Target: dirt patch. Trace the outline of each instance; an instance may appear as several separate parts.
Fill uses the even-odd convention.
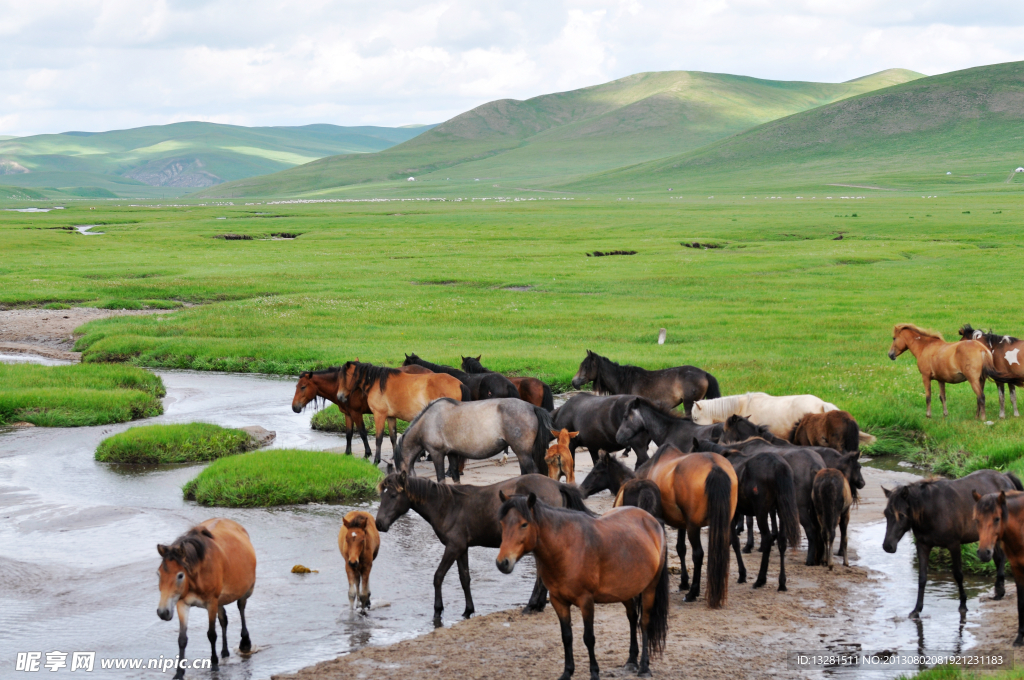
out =
[[[113,310],[83,307],[60,310],[30,309],[0,310],[0,351],[19,353],[33,353],[50,358],[79,362],[81,355],[73,350],[75,340],[74,331],[78,326],[93,320],[117,316],[130,316],[167,313],[171,310]]]

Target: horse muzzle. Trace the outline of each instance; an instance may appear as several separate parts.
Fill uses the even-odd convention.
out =
[[[293,412],[297,414],[302,412],[303,408],[304,407],[300,406],[293,402],[292,407]]]
[[[579,389],[582,385],[583,384],[578,377],[574,377],[571,382],[572,387],[575,389]]]
[[[987,549],[983,549],[979,547],[977,551],[977,555],[980,562],[984,563],[990,561],[993,556],[993,551],[991,548]]]
[[[888,553],[892,554],[896,553],[897,549],[897,545],[893,542],[888,540],[884,540],[882,546],[884,551]]]
[[[888,358],[889,356],[890,360],[895,361],[897,357],[896,356],[895,352],[894,352],[890,350],[888,353]]]
[[[387,532],[390,526],[390,523],[385,523],[379,518],[375,520],[375,525],[376,529],[380,532]]]
[[[172,618],[172,610],[169,608],[158,608],[157,611],[159,618],[165,621],[170,621]]]
[[[511,574],[515,566],[517,561],[509,557],[502,559],[496,559],[496,565],[499,570],[500,571],[505,574]]]

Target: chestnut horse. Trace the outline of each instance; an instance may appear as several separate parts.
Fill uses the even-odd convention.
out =
[[[228,658],[226,605],[237,601],[241,622],[240,652],[250,652],[251,644],[245,620],[245,604],[253,592],[257,557],[245,528],[230,519],[212,518],[194,527],[169,545],[157,545],[162,561],[158,570],[160,597],[157,613],[162,620],[170,621],[176,608],[179,620],[179,659],[185,658],[189,612],[190,607],[206,608],[209,624],[207,635],[212,651],[212,668],[218,668],[216,623],[219,617],[222,631],[222,658]],[[179,680],[184,677],[184,668],[179,666],[174,678]]]
[[[987,562],[1002,549],[1011,564],[1017,592],[1018,630],[1012,646],[1017,647],[1024,645],[1024,493],[1017,491],[990,493],[983,496],[975,490],[971,493],[975,501],[973,517],[977,524],[979,541],[977,553],[980,562]]]
[[[915,357],[924,383],[927,417],[931,418],[931,384],[933,380],[938,381],[944,417],[948,415],[945,385],[968,381],[977,397],[976,417],[985,421],[985,406],[984,383],[986,378],[1004,379],[1008,382],[1014,381],[1013,377],[995,371],[992,353],[983,343],[974,340],[946,343],[940,333],[923,329],[913,324],[904,323],[895,325],[893,331],[893,341],[887,356],[893,361],[908,348]]]
[[[574,461],[568,446],[570,438],[577,436],[579,432],[570,432],[564,428],[560,430],[550,430],[551,434],[557,439],[549,448],[545,456],[545,463],[547,464],[549,477],[557,481],[564,477],[567,484],[575,484]]]
[[[1000,418],[1005,418],[1005,385],[1009,384],[1010,397],[1015,418],[1019,416],[1016,393],[1016,386],[1024,386],[1024,358],[1019,357],[1020,350],[1024,350],[1024,342],[1015,337],[996,334],[990,331],[986,333],[972,328],[970,324],[964,324],[959,332],[963,340],[973,339],[982,342],[992,351],[994,366],[999,373],[1013,376],[1015,380],[1009,381],[994,377],[999,392]]]
[[[379,465],[384,434],[384,422],[388,423],[393,451],[396,446],[397,418],[411,422],[433,400],[446,397],[459,401],[469,401],[469,390],[459,380],[448,375],[435,373],[417,374],[404,373],[400,370],[353,361],[349,361],[341,367],[337,395],[340,402],[345,405],[356,390],[361,390],[366,396],[367,404],[373,414],[376,432],[376,449],[374,463]]]
[[[849,483],[841,471],[833,468],[825,468],[818,471],[814,479],[812,489],[812,498],[819,526],[819,540],[821,544],[819,555],[820,564],[826,566],[831,570],[833,566],[833,546],[838,525],[841,533],[840,552],[844,566],[849,566],[847,551],[847,530],[850,518],[850,509],[854,501]]]
[[[870,442],[875,438],[871,436],[862,437],[858,424],[849,412],[839,410],[822,413],[813,413],[803,416],[794,426],[787,439],[796,446],[817,446],[828,447],[840,452],[858,451],[861,439]]]
[[[565,659],[561,680],[569,680],[575,671],[572,643],[571,606],[576,605],[582,613],[591,680],[599,679],[599,667],[595,655],[594,604],[619,602],[624,604],[630,627],[630,649],[626,668],[650,676],[649,661],[651,653],[662,654],[667,636],[669,597],[667,542],[663,525],[646,511],[631,507],[615,508],[597,519],[583,513],[548,506],[531,493],[527,497],[502,495],[501,518],[502,540],[496,563],[501,572],[509,574],[524,554],[533,552],[538,575],[549,591],[551,602],[559,619]],[[639,622],[643,649],[638,648],[636,634]]]
[[[549,385],[536,378],[530,377],[521,377],[505,376],[516,388],[519,392],[519,397],[523,400],[550,411],[554,410],[553,396]],[[470,374],[495,373],[482,365],[480,361],[482,354],[475,357],[462,357],[462,370]]]
[[[303,372],[299,377],[292,403],[292,411],[299,414],[307,405],[319,398],[335,403],[345,417],[346,431],[346,454],[351,456],[352,450],[353,426],[355,423],[364,446],[364,458],[370,458],[371,450],[368,440],[363,415],[372,413],[366,401],[366,397],[362,390],[355,390],[351,393],[347,402],[343,404],[338,397],[339,385],[340,367],[332,367],[327,369]],[[396,369],[406,373],[432,373],[429,369],[415,365]],[[379,427],[386,427],[388,423],[384,423]]]
[[[362,607],[365,611],[370,605],[369,578],[373,562],[379,552],[380,537],[375,525],[375,518],[366,511],[351,511],[344,516],[343,523],[338,536],[339,549],[344,560],[349,584],[348,596],[350,603],[350,608],[354,609],[357,593]]]

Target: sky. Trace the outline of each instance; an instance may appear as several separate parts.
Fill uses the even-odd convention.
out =
[[[643,71],[702,70],[782,80],[845,81],[894,66],[932,75],[980,65],[1024,59],[1024,4],[1017,0],[988,0],[977,5],[959,0],[613,0],[594,2],[547,0],[400,0],[354,1],[298,0],[0,0],[0,135],[19,136],[75,130],[99,131],[194,120],[253,126],[321,124],[394,126],[440,122],[486,102],[503,98],[520,99],[597,84]]]

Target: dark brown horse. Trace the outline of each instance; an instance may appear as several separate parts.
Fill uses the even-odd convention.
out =
[[[713,399],[721,396],[717,380],[710,373],[693,366],[683,366],[651,371],[633,365],[621,365],[589,350],[571,383],[576,390],[589,382],[593,382],[593,391],[597,394],[630,394],[644,397],[666,409],[672,409],[683,403],[686,415],[690,415],[693,403],[701,399]]]
[[[844,566],[849,566],[847,551],[847,530],[850,518],[850,509],[853,503],[851,488],[845,476],[838,469],[826,468],[818,471],[813,482],[812,497],[818,521],[820,541],[820,563],[831,570],[833,566],[833,548],[837,526],[841,532],[840,551]]]
[[[840,410],[817,414],[807,414],[795,424],[791,433],[787,438],[792,443],[799,446],[825,446],[841,452],[859,451],[860,441],[860,431],[857,423],[848,412]]]
[[[454,377],[467,386],[470,393],[470,400],[475,401],[497,398],[520,398],[519,390],[504,376],[492,372],[473,374],[445,365],[432,363],[422,359],[414,353],[405,355],[403,366],[419,365],[436,373],[443,373]]]
[[[550,386],[536,378],[530,377],[524,377],[504,376],[519,390],[519,397],[523,400],[550,411],[554,409],[553,397]],[[474,357],[462,357],[462,370],[470,374],[495,373],[486,368],[480,363],[481,355]]]
[[[973,329],[970,324],[965,324],[959,332],[963,340],[971,339],[982,342],[992,351],[994,367],[999,376],[992,376],[998,387],[1000,409],[999,418],[1005,418],[1005,386],[1009,385],[1010,396],[1015,418],[1019,416],[1016,394],[1016,386],[1024,386],[1024,357],[1019,356],[1020,351],[1024,349],[1024,342],[1015,337],[977,330]],[[1005,376],[1012,376],[1018,380],[1013,381],[1004,379]]]
[[[387,532],[393,523],[411,509],[428,522],[446,549],[434,576],[434,606],[435,622],[439,621],[443,610],[442,583],[452,564],[457,564],[460,580],[467,601],[463,616],[468,618],[475,610],[470,589],[468,551],[470,547],[498,548],[501,544],[501,527],[499,523],[500,492],[510,495],[534,493],[549,504],[589,513],[581,495],[574,486],[563,484],[538,474],[529,474],[487,486],[437,484],[424,478],[410,476],[403,472],[396,474],[390,470],[379,486],[381,500],[375,523],[378,531]],[[547,600],[547,593],[539,577],[525,611],[543,611]]]
[[[570,679],[575,669],[572,645],[571,605],[580,608],[584,626],[584,641],[588,651],[590,680],[599,680],[599,667],[595,655],[594,604],[620,602],[625,606],[631,634],[629,655],[625,668],[638,671],[640,676],[650,676],[649,656],[662,653],[667,635],[669,596],[667,542],[663,526],[646,511],[632,507],[615,509],[598,518],[549,506],[531,495],[507,498],[500,509],[502,540],[496,563],[500,571],[510,574],[523,554],[532,552],[535,556],[538,575],[550,592],[552,605],[560,621],[565,661],[562,680]],[[636,633],[639,623],[643,651],[637,645]]]
[[[973,490],[972,496],[976,502],[974,509],[973,516],[978,528],[979,544],[977,554],[981,562],[989,561],[1002,550],[1010,561],[1017,592],[1018,630],[1012,646],[1017,647],[1024,645],[1024,493],[1003,491],[982,495]]]
[[[650,437],[644,432],[623,444],[618,443],[617,433],[629,405],[635,398],[626,395],[608,396],[598,396],[586,393],[572,395],[568,401],[553,412],[552,416],[555,430],[564,428],[578,433],[570,440],[569,449],[574,458],[577,447],[583,446],[587,448],[595,465],[599,451],[614,452],[624,448],[632,449],[637,459],[637,468],[647,460]]]
[[[888,501],[884,512],[887,522],[883,548],[886,552],[895,553],[900,540],[909,531],[913,532],[918,558],[919,574],[917,602],[909,617],[917,619],[922,611],[930,552],[935,546],[948,548],[951,557],[953,572],[960,594],[960,610],[963,615],[967,610],[961,562],[961,544],[979,541],[978,525],[974,518],[974,491],[984,495],[1003,491],[1024,490],[1019,479],[1012,473],[1003,473],[993,470],[981,470],[955,480],[938,479],[916,482],[889,490],[882,487]],[[997,569],[994,599],[1001,599],[1004,595],[1005,569],[1005,555],[997,546],[994,554]]]
[[[648,400],[641,397],[636,397],[626,403],[626,413],[616,433],[616,441],[623,445],[632,441],[639,441],[646,437],[659,446],[669,444],[684,452],[692,451],[692,441],[704,439],[716,440],[721,437],[724,424],[698,425],[689,418],[677,415],[670,411],[664,410]],[[642,465],[642,461],[638,456],[638,463]]]

